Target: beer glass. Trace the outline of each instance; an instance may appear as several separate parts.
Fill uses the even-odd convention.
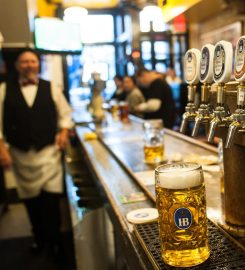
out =
[[[111,110],[111,114],[113,119],[119,119],[119,105],[117,101],[115,100],[111,100],[110,104]]]
[[[120,117],[121,121],[126,122],[130,121],[129,120],[128,118],[129,112],[129,107],[127,102],[123,101],[122,101],[120,102],[119,103],[119,107]]]
[[[156,190],[156,202],[159,215],[159,226],[161,246],[162,257],[165,263],[177,267],[188,267],[200,264],[206,260],[210,254],[207,231],[206,204],[205,190],[203,174],[201,166],[195,163],[177,163],[158,166],[155,170]]]
[[[164,159],[164,150],[163,133],[163,129],[162,120],[161,120],[155,119],[157,120],[151,120],[145,121],[143,125],[144,131],[144,158],[146,163],[151,164],[156,164],[162,162]]]

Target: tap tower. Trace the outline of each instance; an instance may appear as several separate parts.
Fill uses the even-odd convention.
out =
[[[214,82],[218,84],[217,95],[216,108],[214,109],[212,121],[210,123],[210,127],[208,137],[208,142],[213,142],[213,141],[217,127],[226,126],[228,121],[228,116],[230,115],[229,108],[225,105],[224,101],[225,91],[225,84],[230,80],[232,72],[232,61],[233,53],[232,44],[229,42],[223,40],[216,43],[214,50],[213,67],[213,76]]]
[[[230,116],[231,123],[228,130],[225,146],[225,148],[231,148],[237,133],[240,133],[245,132],[245,36],[242,36],[238,41],[236,46],[235,57],[235,61],[234,70],[235,80],[239,82],[239,84],[237,88],[237,108],[234,113]]]
[[[208,103],[209,99],[209,93],[211,86],[212,81],[213,83],[213,66],[214,46],[211,44],[206,44],[206,45],[202,47],[201,52],[200,73],[200,82],[202,83],[201,94],[201,104],[196,115],[194,127],[192,132],[192,136],[197,136],[201,123],[204,124],[208,124],[211,120],[212,114],[212,110],[210,104]]]
[[[186,107],[185,108],[185,112],[183,115],[180,130],[181,133],[185,133],[187,127],[187,123],[190,121],[194,121],[194,120],[196,116],[196,108],[194,102],[195,101],[196,85],[199,81],[200,73],[200,60],[201,54],[199,50],[194,48],[189,50],[185,53],[184,66],[185,80],[188,85],[188,103]]]

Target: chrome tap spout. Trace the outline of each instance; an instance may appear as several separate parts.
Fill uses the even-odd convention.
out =
[[[196,137],[198,133],[201,123],[203,118],[202,115],[198,114],[195,118],[194,127],[192,133],[192,137]]]
[[[238,130],[241,126],[241,124],[239,122],[236,121],[232,122],[229,126],[229,127],[226,140],[225,144],[225,148],[228,149],[232,147],[234,140],[236,134]]]
[[[186,132],[188,120],[190,116],[190,113],[189,112],[185,112],[182,117],[182,123],[181,121],[180,131],[181,133],[185,133]]]
[[[235,112],[230,116],[231,123],[230,123],[227,135],[225,146],[225,148],[231,148],[233,144],[234,140],[235,137],[237,133],[240,133],[245,131],[245,110],[240,108],[237,108]]]
[[[210,105],[211,104],[201,104],[199,109],[198,110],[197,114],[195,118],[195,122],[194,127],[192,132],[192,136],[194,137],[197,136],[199,129],[201,124],[205,124],[209,123],[212,117],[213,117],[212,113],[212,109]]]
[[[210,127],[208,137],[208,141],[209,143],[213,143],[214,138],[216,129],[218,125],[222,122],[220,118],[218,117],[214,117],[210,123]]]
[[[190,103],[189,102],[185,108],[185,111],[187,111],[183,114],[182,119],[181,125],[180,127],[180,131],[181,133],[185,133],[186,129],[187,129],[187,125],[188,121],[194,121],[194,120],[196,116],[196,111],[195,104],[191,102]]]
[[[181,121],[180,131],[181,133],[185,133],[186,129],[187,129],[187,125],[188,121],[194,121],[194,120],[196,116],[196,108],[194,103],[196,90],[196,85],[194,85],[190,84],[189,86],[188,84],[188,102],[185,108],[185,112],[182,117],[182,123]]]

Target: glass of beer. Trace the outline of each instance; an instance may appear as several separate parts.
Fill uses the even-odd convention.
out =
[[[129,107],[127,102],[123,101],[119,102],[119,108],[120,118],[122,122],[128,122],[129,120],[128,116],[129,114]]]
[[[115,100],[111,100],[110,105],[111,114],[113,119],[119,119],[119,105],[117,101]]]
[[[163,136],[164,134],[163,129],[162,120],[147,120],[149,121],[145,121],[143,125],[144,129],[144,155],[145,163],[150,164],[156,164],[162,162],[164,159],[164,145]]]
[[[158,166],[155,170],[156,190],[156,202],[159,215],[159,227],[161,246],[162,257],[165,263],[177,267],[189,267],[197,265],[207,260],[210,254],[207,231],[206,204],[205,188],[203,174],[201,166],[195,163],[177,163]]]

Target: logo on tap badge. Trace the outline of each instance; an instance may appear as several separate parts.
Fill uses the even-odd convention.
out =
[[[175,210],[174,215],[174,220],[175,224],[179,229],[184,230],[189,228],[192,224],[192,215],[191,211],[187,208],[179,208]]]
[[[240,52],[238,53],[242,53],[244,48],[244,41],[242,38],[239,42],[239,46],[237,47],[239,47],[238,51]]]
[[[187,61],[190,63],[192,60],[192,53],[190,51],[187,56]]]

